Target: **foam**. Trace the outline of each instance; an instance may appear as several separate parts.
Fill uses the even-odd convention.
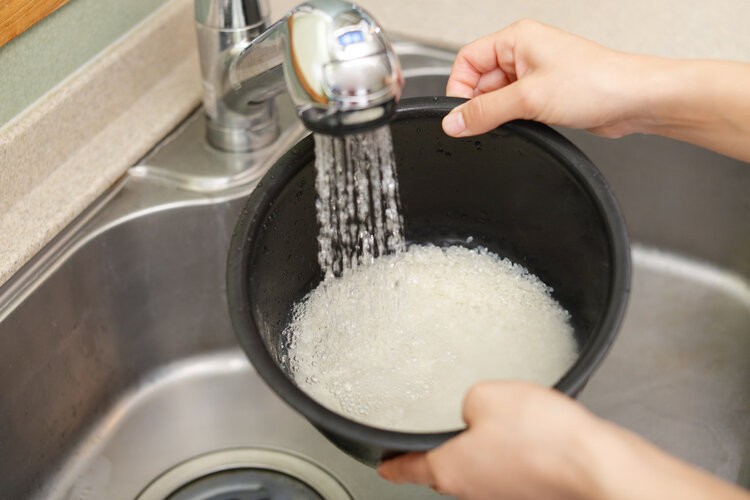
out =
[[[462,428],[461,403],[467,389],[481,379],[523,379],[547,385],[554,385],[576,359],[577,349],[568,313],[550,296],[551,289],[522,267],[482,249],[472,250],[461,247],[412,246],[406,251],[378,258],[370,265],[357,267],[338,278],[327,278],[295,307],[293,320],[284,332],[288,347],[288,366],[300,388],[330,409],[369,425],[395,430],[429,432]]]

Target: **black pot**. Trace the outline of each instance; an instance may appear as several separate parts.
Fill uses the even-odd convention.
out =
[[[514,121],[476,138],[450,139],[441,130],[441,118],[462,100],[447,98],[420,98],[403,100],[391,125],[406,236],[410,242],[429,242],[440,245],[456,243],[465,245],[470,235],[473,242],[524,266],[554,289],[553,297],[570,312],[580,350],[579,359],[554,387],[570,395],[577,395],[603,358],[615,336],[626,306],[630,280],[629,242],[619,209],[601,174],[579,149],[548,127],[534,122]],[[317,260],[313,137],[306,137],[273,166],[253,192],[238,221],[230,249],[228,268],[228,296],[231,315],[239,342],[259,374],[281,398],[297,410],[342,450],[367,463],[375,463],[400,452],[429,450],[460,432],[406,433],[374,428],[351,420],[325,408],[301,391],[279,366],[281,351],[280,335],[288,321],[292,306],[323,279]]]

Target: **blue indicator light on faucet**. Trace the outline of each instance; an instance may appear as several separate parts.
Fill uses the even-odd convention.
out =
[[[338,40],[341,45],[345,46],[356,43],[363,42],[364,40],[364,35],[362,31],[356,30],[352,30],[354,31],[349,31],[343,34],[338,36]]]

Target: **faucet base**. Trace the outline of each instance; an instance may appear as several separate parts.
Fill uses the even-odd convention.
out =
[[[212,193],[233,189],[246,190],[258,180],[276,160],[304,137],[308,132],[298,118],[287,94],[282,94],[274,99],[273,106],[277,110],[278,120],[262,129],[267,133],[278,132],[278,137],[265,147],[245,152],[228,152],[206,143],[206,138],[217,131],[211,131],[208,126],[210,119],[204,108],[200,108],[158,146],[151,151],[135,166],[128,171],[131,176],[166,184],[193,192]],[[246,128],[241,128],[244,134],[248,133]],[[255,141],[260,145],[264,141]]]
[[[208,115],[206,118],[206,132],[208,143],[214,147],[223,151],[232,152],[246,152],[255,151],[270,145],[279,137],[279,128],[277,120],[273,119],[261,125],[251,129],[226,127],[218,126]]]

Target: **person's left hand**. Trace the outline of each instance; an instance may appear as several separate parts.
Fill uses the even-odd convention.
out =
[[[415,483],[429,486],[440,492],[461,498],[482,499],[494,499],[585,498],[594,490],[587,472],[589,459],[584,437],[598,426],[598,419],[573,400],[551,389],[523,382],[483,382],[473,387],[464,400],[463,416],[468,426],[467,430],[435,449],[426,453],[413,453],[400,456],[383,463],[378,470],[382,477],[397,483]]]

